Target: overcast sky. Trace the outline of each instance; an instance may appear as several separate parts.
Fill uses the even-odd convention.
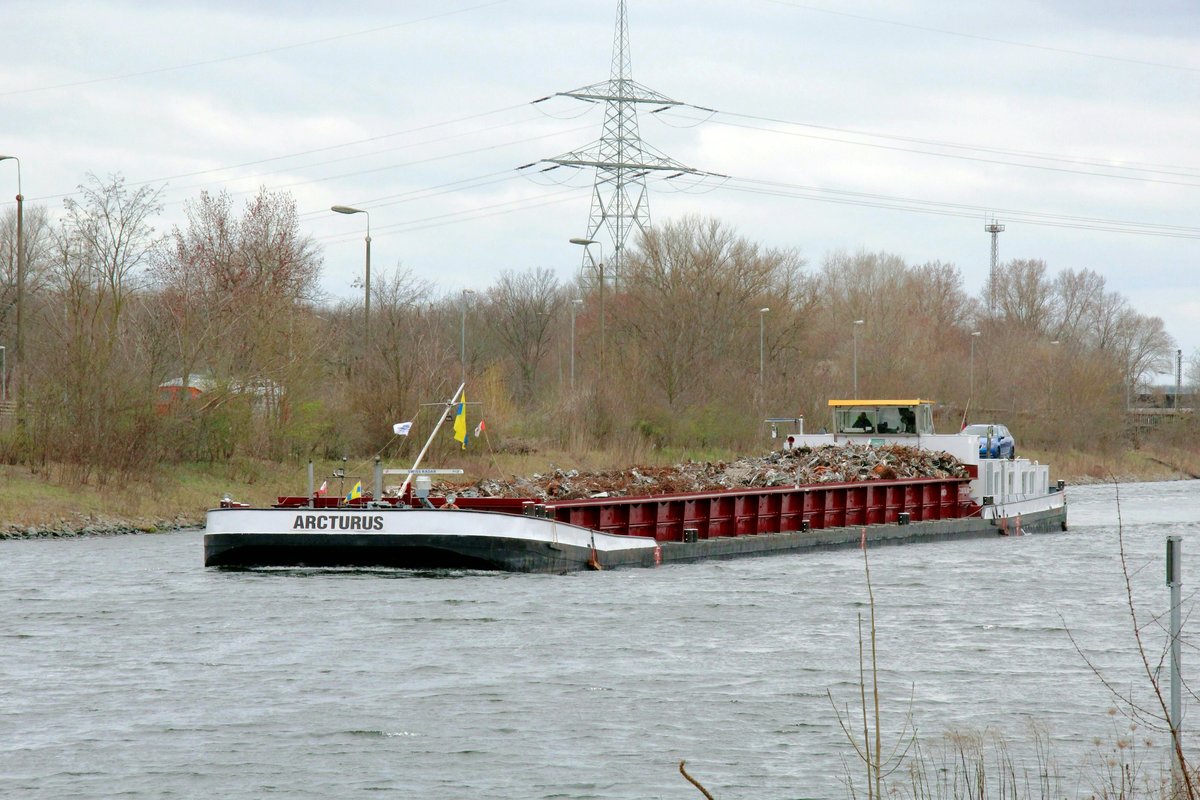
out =
[[[692,213],[716,217],[758,244],[799,250],[814,268],[833,250],[887,251],[915,264],[939,259],[959,266],[971,292],[980,292],[990,259],[989,212],[1004,224],[999,258],[1041,258],[1051,270],[1093,268],[1144,313],[1161,316],[1186,356],[1200,347],[1200,6],[1192,0],[1132,3],[1085,0],[950,3],[943,0],[628,0],[633,77],[662,94],[718,113],[686,108],[640,116],[642,140],[689,167],[730,176],[691,187],[651,181],[651,215],[656,223]],[[0,29],[0,153],[19,156],[26,201],[57,209],[89,172],[167,186],[158,229],[166,233],[201,190],[229,190],[239,202],[263,186],[293,193],[305,228],[324,248],[323,288],[333,297],[354,297],[363,262],[364,217],[331,214],[334,203],[370,209],[373,272],[404,267],[448,292],[490,285],[499,270],[550,267],[566,280],[580,270],[580,250],[567,241],[587,231],[592,175],[515,169],[597,141],[604,107],[561,98],[531,106],[531,101],[609,78],[617,0],[396,0],[336,4],[263,0],[228,2],[10,2]],[[16,169],[0,162],[0,197],[15,195]]]

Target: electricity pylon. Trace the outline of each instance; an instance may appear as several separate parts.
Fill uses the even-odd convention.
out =
[[[627,240],[633,229],[644,232],[650,227],[649,202],[645,179],[648,174],[668,172],[666,180],[686,175],[707,175],[667,157],[642,141],[639,132],[637,110],[638,105],[654,105],[654,113],[685,104],[639,84],[632,79],[626,1],[619,0],[610,79],[556,95],[605,104],[605,117],[601,138],[586,147],[544,161],[555,165],[596,169],[586,240],[597,240],[602,227],[611,241],[609,264],[600,268],[605,280],[619,288],[623,275],[624,256]],[[594,278],[595,263],[589,253],[584,253],[583,278],[589,285]]]

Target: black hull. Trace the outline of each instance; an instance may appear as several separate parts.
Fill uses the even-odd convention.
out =
[[[213,533],[205,535],[205,566],[232,568],[285,567],[383,567],[420,570],[481,570],[519,572],[563,573],[594,568],[653,567],[659,564],[759,556],[859,546],[864,534],[869,546],[984,538],[1021,533],[1047,533],[1067,530],[1065,507],[1022,515],[1019,532],[1014,526],[976,518],[853,527],[705,539],[694,542],[663,542],[657,549],[633,549],[594,553],[587,547],[507,537],[362,533]]]
[[[589,568],[591,550],[574,546],[501,537],[394,534],[319,534],[269,533],[255,534],[223,533],[205,535],[205,566],[245,568],[268,567],[381,567],[424,570],[477,570],[518,572],[565,573]],[[640,559],[623,560],[624,552],[607,554],[615,566],[651,566]]]

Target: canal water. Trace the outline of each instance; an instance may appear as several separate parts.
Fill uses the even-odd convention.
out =
[[[0,798],[28,798],[693,798],[701,795],[677,773],[679,760],[719,798],[846,798],[846,773],[861,774],[834,708],[858,718],[858,619],[869,614],[862,551],[848,550],[568,576],[318,571],[223,572],[203,568],[200,531],[159,535],[0,542]],[[1167,637],[1151,618],[1169,607],[1162,560],[1167,535],[1183,534],[1185,619],[1200,575],[1200,482],[1069,487],[1069,533],[877,548],[868,553],[874,591],[885,748],[899,740],[909,714],[927,753],[934,753],[947,732],[999,731],[1024,775],[1048,774],[1063,796],[1086,796],[1099,775],[1095,760],[1129,732],[1095,668],[1116,688],[1144,697],[1119,552],[1119,518],[1145,644],[1156,661]],[[1142,728],[1128,747],[1157,765],[1162,735]],[[1028,756],[1031,726],[1044,731],[1050,756]],[[1187,649],[1184,672],[1200,673],[1200,658]]]

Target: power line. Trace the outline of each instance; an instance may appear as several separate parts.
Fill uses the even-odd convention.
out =
[[[773,128],[725,121],[715,119],[710,123],[731,127],[773,133],[784,136],[812,139],[822,141],[944,158],[1054,172],[1178,186],[1200,187],[1200,182],[1181,181],[1132,175],[1125,175],[1038,164],[1029,164],[1007,160],[932,151],[894,145],[855,141],[792,131],[784,131]],[[806,126],[806,123],[796,123],[778,119],[739,114],[727,115],[772,122],[785,125]],[[858,135],[893,139],[902,138],[879,134],[862,133]],[[981,150],[986,149],[963,145],[954,145],[947,143],[942,146]],[[1104,165],[1110,169],[1123,169],[1119,166]],[[718,115],[726,113],[718,111]],[[1194,177],[1200,178],[1200,173]]]
[[[842,127],[727,111],[720,111],[697,106],[689,106],[708,114],[702,119],[689,118],[700,124],[719,115],[779,124],[903,142],[1044,160],[1095,167],[1200,178],[1200,167],[1125,161],[1118,159],[1101,160],[1097,159],[1083,159],[1067,155],[963,143],[882,133]],[[744,126],[750,129],[777,132],[772,129]],[[833,141],[857,144],[849,140],[829,139]],[[1123,163],[1112,163],[1119,160]],[[734,123],[720,123],[730,125]]]
[[[275,191],[332,180],[371,174],[390,170],[422,165],[513,146],[558,136],[584,129],[582,126],[566,131],[560,131],[508,141],[431,157],[404,162],[394,163],[367,169],[299,181],[272,187]],[[250,180],[283,171],[284,170],[237,177],[229,180]],[[350,159],[336,159],[292,168],[299,170]],[[177,190],[200,188],[209,184],[197,184],[190,186],[177,188]],[[250,193],[258,189],[230,192],[231,195]]]
[[[1200,227],[1169,225],[1165,224],[1065,215],[1015,209],[1000,209],[975,205],[876,194],[745,178],[733,177],[724,188],[746,193],[873,208],[877,208],[930,215],[964,218],[979,218],[981,214],[995,212],[1012,221],[1033,225],[1181,239],[1200,239]]]
[[[915,24],[824,8],[787,0],[763,0],[769,3],[830,15],[887,25],[902,28],[983,41],[1017,47],[1141,66],[1147,66],[1189,72],[1200,72],[1200,68],[1168,63],[1145,60],[1036,44]]]
[[[127,186],[133,187],[163,183],[179,179],[224,172],[361,145],[447,126],[527,107],[527,102],[514,105],[402,130],[360,139],[229,165],[159,177],[126,182]],[[299,169],[333,163],[359,157],[364,157],[401,148],[391,148],[387,150],[344,158],[331,159],[293,167]],[[66,192],[27,198],[32,201],[45,201],[75,196],[80,192]],[[474,131],[481,133],[536,119],[530,117],[513,123],[503,123]],[[248,176],[239,176],[235,178],[216,181],[220,183],[243,179]],[[171,187],[173,191],[196,187]],[[260,174],[274,174],[275,171]]]
[[[572,195],[581,189],[568,188],[531,198],[519,198],[478,207],[440,214],[371,228],[373,233],[382,232],[405,232],[415,230],[420,230],[516,212],[566,202],[574,198],[565,195]],[[361,240],[361,236],[339,234],[321,237],[314,237],[315,240],[334,244]]]
[[[266,49],[174,65],[51,85],[0,92],[0,97],[4,97],[70,88],[152,75],[233,61],[265,55],[377,33],[472,11],[509,2],[511,0],[492,0],[484,3],[379,27],[330,36]]]

